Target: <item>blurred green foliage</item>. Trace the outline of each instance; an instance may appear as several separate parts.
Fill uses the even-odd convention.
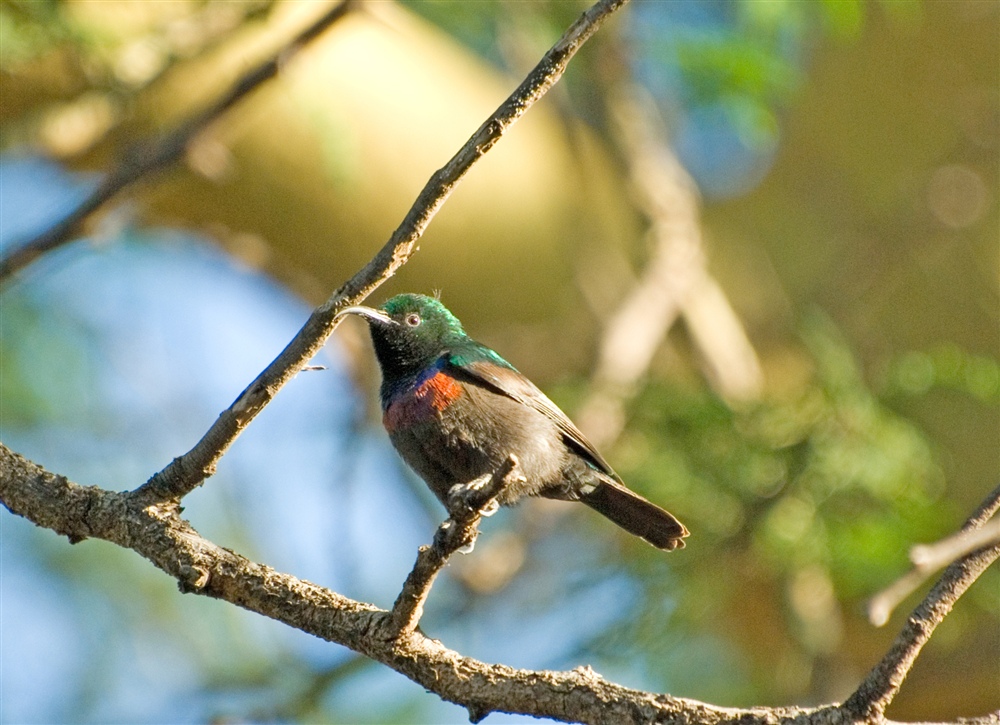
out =
[[[814,368],[808,381],[793,391],[732,408],[704,387],[650,380],[632,402],[628,429],[614,452],[620,473],[630,484],[677,513],[693,532],[685,551],[665,565],[661,555],[630,544],[625,561],[634,572],[642,597],[631,613],[592,644],[603,657],[636,650],[624,642],[642,641],[641,656],[657,687],[680,689],[698,697],[739,704],[780,701],[802,687],[822,698],[822,681],[808,682],[810,672],[839,648],[850,651],[849,634],[857,630],[864,601],[906,570],[909,546],[949,534],[962,515],[945,496],[945,481],[927,433],[899,415],[864,379],[846,341],[826,317],[817,313],[806,318],[800,337]],[[744,627],[756,617],[775,618],[767,599],[775,597],[781,621],[760,621],[735,636],[728,625]],[[804,678],[783,694],[780,673],[791,666]],[[987,595],[984,602],[963,604],[998,616],[1000,604]],[[735,637],[745,649],[737,655],[722,633]],[[998,585],[995,572],[980,585],[986,593]]]
[[[37,58],[64,42],[76,42],[78,37],[73,26],[65,21],[59,7],[59,0],[40,0],[34,1],[4,0],[0,5],[0,47],[4,48],[0,56],[0,68],[7,69]]]
[[[0,333],[0,419],[4,428],[22,429],[43,425],[67,425],[76,420],[75,412],[68,403],[74,399],[78,391],[87,387],[91,381],[84,352],[90,340],[86,330],[65,317],[53,316],[42,301],[8,295],[3,303],[2,324],[3,332],[16,331],[16,336]]]
[[[994,405],[1000,403],[1000,366],[995,358],[970,353],[953,344],[942,344],[925,351],[912,351],[901,355],[887,366],[882,384],[887,394],[903,396],[920,396],[935,390],[949,390],[969,395],[985,404]]]

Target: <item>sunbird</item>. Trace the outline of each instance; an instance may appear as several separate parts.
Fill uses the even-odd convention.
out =
[[[665,551],[683,548],[688,531],[673,515],[628,488],[602,456],[573,423],[544,393],[495,351],[467,336],[459,320],[437,299],[416,293],[394,296],[379,307],[353,306],[341,310],[336,316],[358,315],[367,322],[382,375],[380,395],[384,426],[396,451],[446,507],[453,488],[487,481],[512,453],[517,459],[520,476],[504,488],[496,500],[502,505],[511,505],[527,495],[582,502],[628,532]]]

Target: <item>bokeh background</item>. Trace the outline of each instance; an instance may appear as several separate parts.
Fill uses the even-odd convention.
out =
[[[664,556],[580,507],[534,501],[490,519],[473,555],[455,560],[432,594],[422,629],[464,654],[523,668],[571,668],[585,663],[620,683],[728,705],[810,704],[844,698],[885,651],[919,594],[910,597],[882,630],[867,623],[864,602],[907,569],[907,548],[949,534],[997,482],[1000,465],[998,218],[1000,117],[1000,6],[992,0],[633,2],[585,47],[560,85],[478,164],[434,221],[414,259],[374,296],[438,290],[474,336],[498,349],[587,427],[627,483],[675,512],[693,532],[685,551]],[[310,309],[367,261],[395,228],[428,176],[449,158],[583,8],[578,2],[372,2],[331,29],[198,138],[176,166],[152,177],[94,219],[84,237],[34,263],[0,292],[0,438],[18,452],[83,484],[132,489],[187,449],[302,325]],[[468,715],[377,664],[224,603],[186,595],[140,557],[96,540],[74,546],[5,512],[0,515],[0,718],[3,722],[465,722]],[[4,0],[0,7],[0,239],[6,252],[72,209],[125,152],[187,119],[328,6],[318,2]],[[237,442],[212,479],[186,499],[186,515],[206,537],[276,568],[387,608],[443,511],[397,460],[381,430],[375,397],[378,375],[362,325],[346,323],[316,361],[328,369],[301,373]],[[927,646],[888,715],[896,719],[949,720],[1000,708],[1000,575],[990,570],[967,594]]]

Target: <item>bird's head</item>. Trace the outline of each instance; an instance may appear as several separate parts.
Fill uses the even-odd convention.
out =
[[[392,379],[416,373],[430,366],[447,350],[467,338],[459,320],[437,299],[420,294],[401,294],[389,299],[378,308],[362,306],[347,307],[337,314],[337,318],[351,314],[363,317],[368,323],[376,355],[385,378]]]

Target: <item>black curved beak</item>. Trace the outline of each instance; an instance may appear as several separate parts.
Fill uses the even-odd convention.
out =
[[[396,321],[382,311],[377,309],[364,306],[351,306],[341,310],[334,316],[334,322],[348,315],[357,315],[366,318],[369,324],[376,322],[387,325],[397,325]]]

